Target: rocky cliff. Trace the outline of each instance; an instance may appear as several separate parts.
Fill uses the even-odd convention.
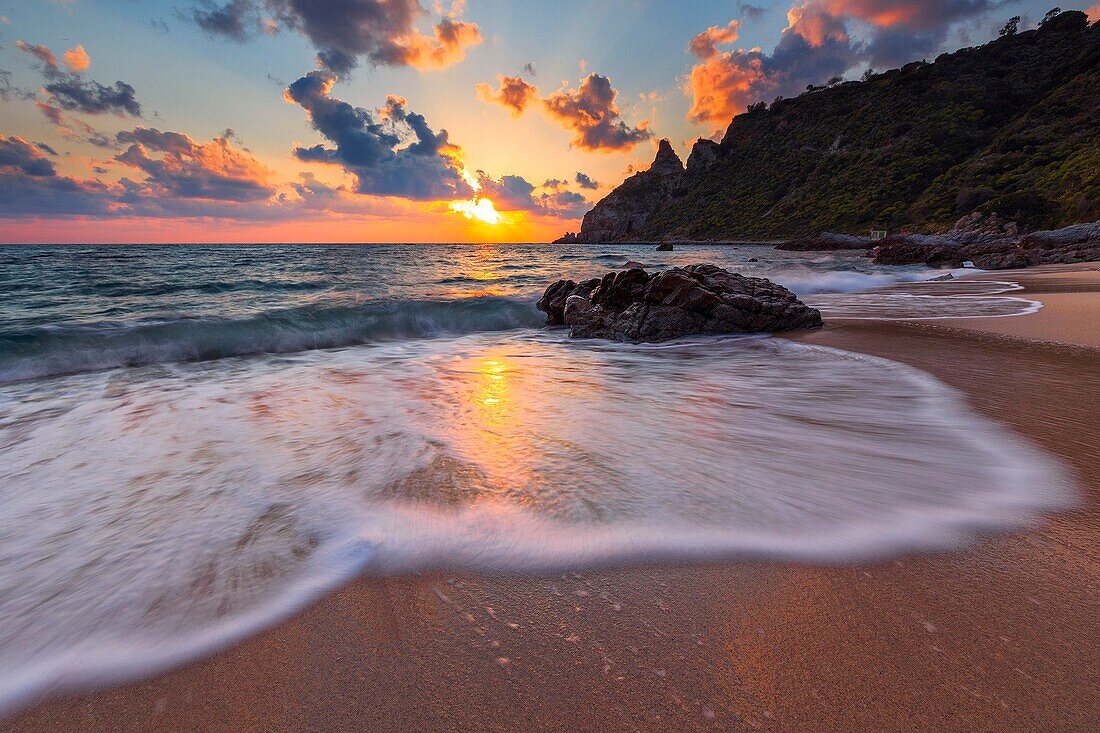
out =
[[[1077,222],[1100,220],[1100,23],[1090,25],[1085,14],[1069,10],[1031,31],[1004,36],[983,46],[941,55],[934,63],[918,62],[855,82],[814,89],[798,97],[755,106],[732,120],[721,142],[698,141],[685,168],[664,141],[651,168],[628,179],[591,210],[571,242],[624,241],[771,239],[812,236],[824,231],[866,235],[868,230],[945,231],[961,217],[975,212],[1021,223],[1022,229],[1052,229]]]

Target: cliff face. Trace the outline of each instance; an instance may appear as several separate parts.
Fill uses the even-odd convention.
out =
[[[645,225],[652,214],[668,204],[681,188],[685,167],[667,140],[661,140],[654,162],[649,169],[635,174],[623,182],[584,216],[581,230],[573,241],[592,243],[633,239]]]
[[[697,142],[685,170],[669,145],[663,144],[651,170],[632,176],[587,214],[576,241],[774,238],[810,236],[825,230],[864,234],[871,229],[940,231],[970,212],[996,213],[1031,230],[1100,219],[1100,23],[1090,26],[1084,13],[1069,10],[1036,29],[938,57],[934,63],[917,62],[858,82],[849,82],[758,107],[733,119],[721,143]]]

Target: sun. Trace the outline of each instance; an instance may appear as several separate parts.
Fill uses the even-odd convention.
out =
[[[503,219],[502,214],[497,211],[492,201],[487,198],[481,197],[464,201],[455,201],[450,203],[450,209],[455,212],[464,215],[467,219],[474,220],[490,225],[498,225]]]

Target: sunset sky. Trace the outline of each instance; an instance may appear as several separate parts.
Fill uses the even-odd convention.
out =
[[[879,70],[990,40],[1013,14],[1031,28],[1049,8],[1048,3],[981,0],[815,0],[756,4],[711,0],[617,0],[608,2],[487,0],[10,0],[0,3],[0,242],[167,242],[546,241],[577,228],[583,212],[636,168],[649,166],[658,139],[668,137],[685,159],[695,138],[720,135],[732,117],[752,102],[794,95],[835,75],[856,78],[870,66]]]

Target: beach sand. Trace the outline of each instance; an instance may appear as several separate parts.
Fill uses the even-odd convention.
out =
[[[739,562],[596,570],[534,578],[505,575],[435,574],[354,582],[281,625],[209,659],[144,682],[47,702],[1,724],[0,731],[464,731],[739,731],[1091,731],[1100,722],[1100,388],[1100,273],[1093,265],[995,274],[1025,285],[1023,296],[1045,301],[1039,314],[1014,318],[915,322],[836,322],[799,340],[876,354],[922,368],[964,393],[972,408],[1011,427],[1066,462],[1080,481],[1082,506],[1026,532],[985,537],[967,549],[856,566],[824,567]]]

